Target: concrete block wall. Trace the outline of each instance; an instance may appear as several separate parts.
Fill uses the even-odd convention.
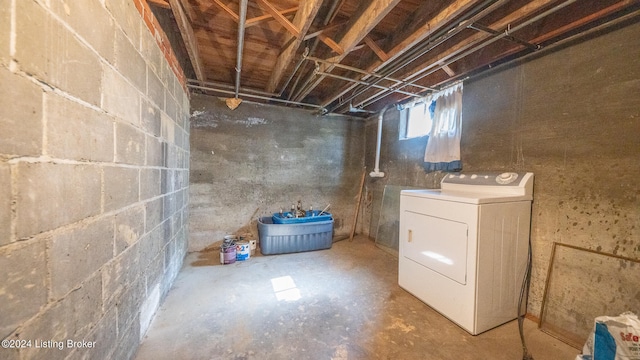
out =
[[[22,348],[0,348],[0,359],[127,359],[132,357],[154,314],[181,267],[188,246],[189,128],[188,124],[189,100],[183,77],[167,57],[167,50],[159,46],[158,29],[151,32],[141,14],[146,10],[141,2],[114,0],[68,1],[0,0],[0,305],[0,338]]]

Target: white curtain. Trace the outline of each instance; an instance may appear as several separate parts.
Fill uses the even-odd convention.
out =
[[[462,126],[461,122],[462,100],[462,82],[442,91],[434,96],[436,102],[434,114],[433,123],[426,147],[424,159],[426,167],[431,170],[447,170],[451,171],[460,170],[461,166],[460,159],[460,143]]]

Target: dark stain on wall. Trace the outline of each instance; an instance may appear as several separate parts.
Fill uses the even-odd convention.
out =
[[[535,174],[532,220],[533,270],[528,312],[535,315],[540,313],[551,249],[555,241],[634,258],[640,258],[640,181],[640,36],[640,23],[627,24],[566,44],[561,48],[539,52],[536,56],[498,69],[464,83],[463,108],[462,155],[463,171],[529,171]],[[422,167],[426,138],[398,141],[398,112],[390,109],[384,116],[380,169],[387,174],[383,179],[367,178],[364,204],[363,231],[374,237],[380,227],[393,226],[393,218],[380,223],[382,196],[386,185],[431,188],[438,188],[443,173],[426,173]],[[623,296],[596,287],[576,289],[565,299],[567,312],[577,321],[589,310],[589,303],[578,301],[584,297],[609,297],[609,301],[616,302]],[[366,165],[372,170],[375,157],[377,116],[368,119],[366,130]],[[616,279],[618,272],[630,270],[632,265],[621,265],[611,271],[592,263],[603,283]],[[558,280],[565,289],[581,279],[568,276]],[[585,266],[568,257],[568,267]]]
[[[300,199],[304,208],[322,209],[329,204],[334,220],[334,239],[350,234],[356,197],[364,159],[363,121],[355,118],[316,115],[307,111],[244,102],[234,110],[228,109],[222,99],[201,95],[193,95],[191,103],[192,110],[191,125],[191,227],[190,250],[199,250],[222,241],[224,234],[246,233],[257,239],[257,217],[270,216],[282,208],[286,211]]]
[[[539,315],[552,243],[559,242],[639,259],[637,226],[640,218],[640,188],[637,180],[640,176],[640,92],[640,41],[637,36],[640,25],[632,24],[564,47],[465,83],[463,105],[462,161],[465,171],[492,170],[510,170],[529,171],[535,173],[532,233],[534,263],[528,312]],[[589,294],[573,294],[577,299],[581,296],[606,297],[613,294],[602,293],[597,287],[589,290]],[[575,321],[589,304],[566,305],[575,311]],[[570,278],[560,279],[567,287],[578,279]],[[602,278],[615,279],[616,274],[602,273]]]

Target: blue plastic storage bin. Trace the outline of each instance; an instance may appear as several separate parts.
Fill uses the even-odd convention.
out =
[[[258,229],[260,245],[260,250],[263,255],[279,254],[301,252],[325,249],[331,248],[333,235],[333,219],[323,221],[299,223],[295,224],[274,224],[272,217],[261,217],[258,221]]]

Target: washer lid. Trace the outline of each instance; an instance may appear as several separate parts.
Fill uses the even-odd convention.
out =
[[[467,192],[445,191],[437,189],[435,190],[402,190],[401,195],[427,198],[444,201],[456,202],[472,204],[479,204],[498,203],[520,201],[530,201],[533,199],[529,196],[519,196],[500,194],[479,193]]]
[[[484,173],[462,174],[449,174],[441,181],[441,189],[419,190],[403,190],[401,193],[405,195],[457,202],[476,204],[494,203],[520,201],[531,201],[533,189],[533,173]]]

